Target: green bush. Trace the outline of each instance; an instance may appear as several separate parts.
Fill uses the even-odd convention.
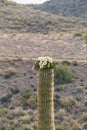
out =
[[[76,36],[82,36],[81,32],[77,32],[73,35]]]
[[[55,82],[59,84],[63,84],[70,83],[73,81],[74,75],[73,74],[66,65],[62,64],[58,64],[56,67],[55,72]]]

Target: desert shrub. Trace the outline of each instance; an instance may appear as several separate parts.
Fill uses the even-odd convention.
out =
[[[70,62],[68,61],[63,61],[62,64],[69,65],[70,65]]]
[[[54,76],[55,74],[55,82],[59,84],[63,84],[70,83],[73,81],[74,75],[69,69],[66,65],[60,64],[59,63],[56,67],[55,72]]]
[[[13,130],[25,130],[25,129],[21,127],[18,127]]]
[[[69,110],[74,107],[79,107],[80,105],[80,104],[74,97],[70,96],[68,97],[63,97],[65,98],[61,97],[59,98],[59,102],[60,106],[66,108],[64,109]]]
[[[64,89],[64,85],[60,85],[62,84],[58,85],[56,89],[54,90],[59,91],[65,90]]]
[[[12,94],[8,93],[10,94],[8,94],[0,99],[0,101],[2,104],[8,102],[11,97],[12,99]]]
[[[0,108],[0,117],[7,114],[8,110],[7,108],[2,108],[4,107]]]
[[[65,130],[63,126],[62,125],[58,125],[56,128],[56,130]]]
[[[66,114],[66,110],[64,109],[59,109],[58,114],[59,115],[61,115],[65,116]]]
[[[83,120],[87,122],[87,113],[84,112],[83,115]]]
[[[17,87],[15,88],[11,88],[11,90],[12,94],[16,94],[20,92],[18,88]]]
[[[29,89],[26,89],[23,93],[22,97],[26,98],[27,100],[31,95],[31,93]]]
[[[29,90],[25,90],[20,98],[20,102],[23,106],[27,106],[28,105],[27,101],[30,96],[31,95]]]
[[[23,106],[27,106],[28,105],[27,100],[27,99],[21,96],[20,98],[20,102]]]
[[[4,74],[4,73],[1,69],[0,71],[0,76],[3,76]]]
[[[15,74],[17,72],[15,68],[11,67],[10,68],[9,66],[8,71],[10,74]]]
[[[83,92],[84,89],[83,86],[77,86],[76,90],[77,88],[77,92],[81,92],[79,93]]]
[[[23,124],[29,124],[33,121],[33,117],[31,117],[27,115],[26,115],[22,118],[23,122],[22,120]]]
[[[78,66],[78,62],[77,61],[73,61],[72,65],[73,63],[73,66]]]
[[[55,93],[54,101],[54,105],[56,109],[59,108],[59,101],[60,95],[56,94]]]
[[[20,102],[21,98],[20,96],[19,98],[15,99],[14,100],[12,104],[13,104],[13,107],[16,107],[21,105],[21,100]]]
[[[50,19],[47,19],[43,21],[43,24],[46,25],[50,25],[54,23],[54,21]]]
[[[28,106],[32,109],[35,109],[36,107],[36,95],[35,94],[31,95],[30,90],[25,90],[25,91],[22,96],[21,95],[20,101],[23,106]]]
[[[25,115],[25,113],[24,112],[20,110],[21,111],[14,111],[12,114],[13,117],[20,117]]]
[[[5,71],[4,77],[7,79],[16,74],[16,72],[17,72],[15,68],[11,67],[10,66],[6,72]]]
[[[78,120],[73,120],[75,119],[71,120],[71,126],[72,130],[82,130],[81,125],[76,121]]]
[[[76,36],[82,36],[82,33],[81,32],[77,32],[73,35]]]
[[[31,95],[27,102],[30,108],[32,109],[36,109],[36,95]]]
[[[87,31],[84,35],[85,40],[87,40]]]
[[[67,113],[65,109],[64,108],[60,108],[62,109],[59,109],[57,116],[57,120],[63,121],[65,116],[66,116]]]

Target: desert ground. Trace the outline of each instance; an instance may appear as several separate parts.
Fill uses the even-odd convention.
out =
[[[56,33],[52,33],[47,35],[39,34],[9,34],[0,34],[0,57],[13,57],[36,58],[40,56],[49,56],[56,60],[56,59],[69,60],[69,59],[74,60],[87,60],[87,45],[86,40],[82,37],[79,36],[75,37],[74,34],[70,34]]]
[[[37,119],[38,115],[37,108],[37,88],[38,76],[38,72],[33,69],[37,57],[42,56],[50,56],[54,59],[53,60],[59,63],[64,61],[66,62],[69,69],[75,75],[74,79],[72,83],[65,84],[61,86],[55,83],[55,95],[54,99],[55,103],[54,109],[55,107],[55,118],[56,130],[86,130],[87,128],[87,45],[86,40],[82,37],[78,37],[80,36],[75,37],[74,34],[65,33],[67,34],[60,33],[40,34],[15,34],[17,33],[11,34],[2,34],[1,32],[0,37],[0,130],[36,130],[37,128]],[[62,104],[61,99],[65,99]],[[68,101],[68,106],[66,105],[66,101]],[[2,123],[4,120],[4,124]]]

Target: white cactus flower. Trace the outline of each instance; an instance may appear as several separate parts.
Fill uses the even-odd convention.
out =
[[[41,69],[46,67],[47,65],[48,69],[50,65],[48,65],[53,63],[53,62],[52,58],[48,57],[40,57],[38,58],[39,64],[39,66]]]

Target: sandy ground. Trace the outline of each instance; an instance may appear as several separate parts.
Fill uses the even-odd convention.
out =
[[[70,59],[75,60],[87,60],[87,44],[83,37],[74,37],[73,34],[63,34],[59,33],[61,34],[51,34],[47,35],[37,34],[0,34],[0,57],[23,57],[36,58],[40,56],[48,56],[48,55],[54,58],[55,59],[62,59],[66,60]]]

